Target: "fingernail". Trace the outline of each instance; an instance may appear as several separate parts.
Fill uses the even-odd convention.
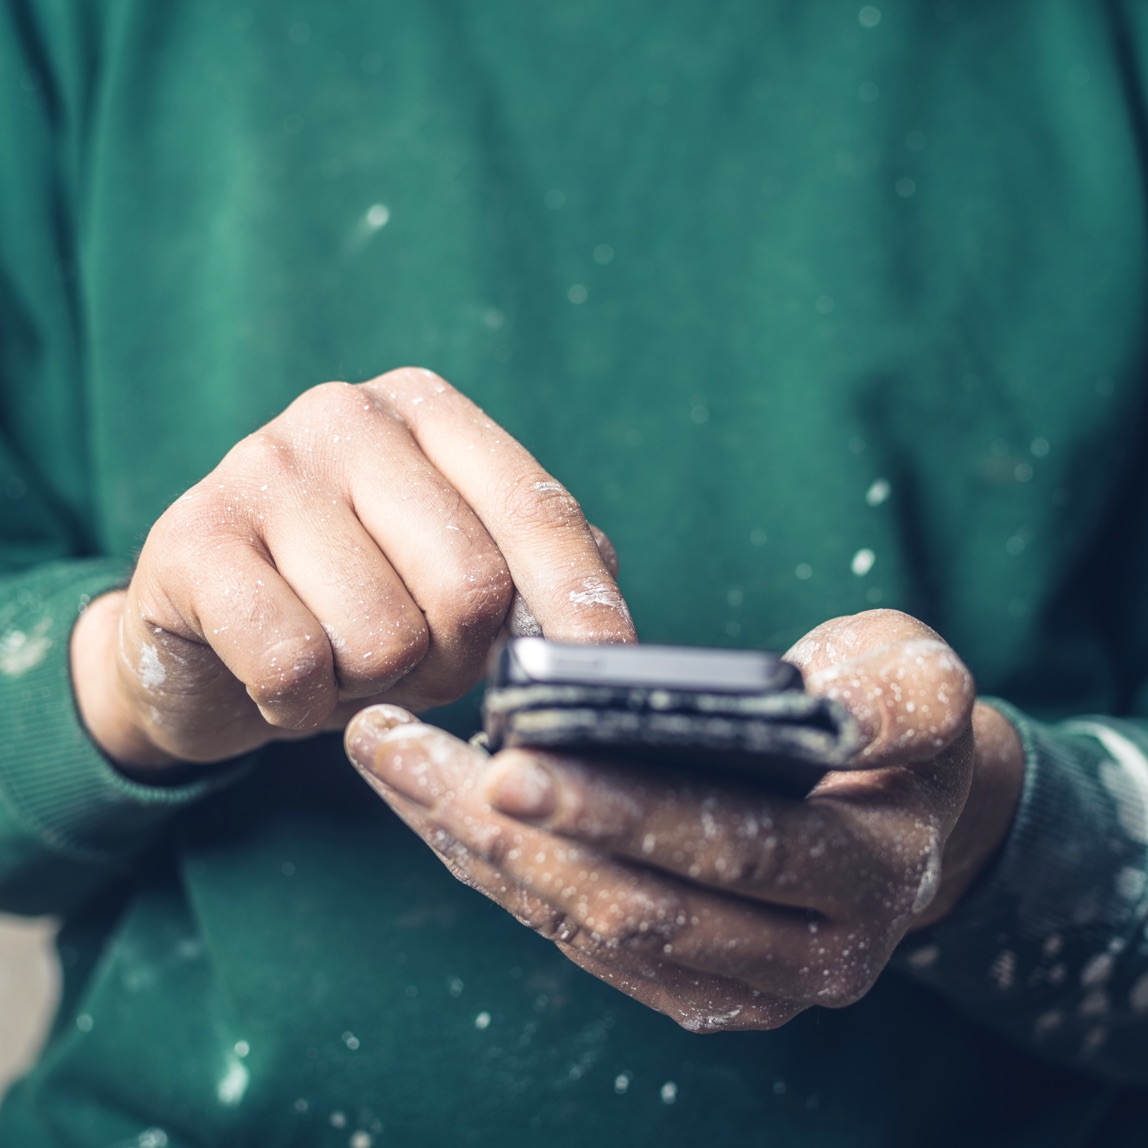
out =
[[[418,719],[400,707],[387,704],[381,704],[369,707],[361,711],[352,718],[345,731],[344,740],[345,749],[352,762],[359,768],[373,772],[377,754],[388,734],[399,729],[406,731],[418,724]]]
[[[555,781],[550,771],[533,758],[523,755],[517,755],[493,785],[490,799],[493,807],[511,816],[528,819],[539,819],[551,816],[558,808],[558,793]]]
[[[384,732],[379,736],[365,760],[352,759],[368,783],[383,796],[395,792],[426,808],[432,808],[448,790],[449,763],[444,761],[437,741],[447,736],[434,727],[421,724],[406,724]]]

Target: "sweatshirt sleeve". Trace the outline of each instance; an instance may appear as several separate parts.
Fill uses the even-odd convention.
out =
[[[79,161],[75,135],[82,100],[76,91],[90,87],[90,37],[81,36],[66,6],[16,1],[0,4],[0,911],[65,912],[123,873],[182,807],[199,800],[236,775],[225,767],[199,784],[162,788],[135,784],[116,771],[88,738],[74,706],[69,671],[69,638],[76,616],[90,598],[126,581],[128,558],[101,554],[85,454],[84,354],[75,238],[71,230]],[[67,61],[52,56],[48,43],[65,44]],[[59,22],[58,35],[49,36],[41,21]]]
[[[1027,758],[1026,783],[1013,828],[995,864],[952,914],[933,927],[908,937],[895,959],[895,967],[940,992],[981,1023],[1031,1051],[1077,1070],[1118,1082],[1148,1083],[1148,723],[1091,716],[1052,725],[1035,721],[1003,702],[991,701],[1019,730]]]
[[[72,699],[68,655],[71,627],[88,599],[121,581],[122,563],[102,558],[51,563],[23,575],[0,579],[0,863],[0,908],[20,913],[63,912],[124,873],[178,811],[231,782],[238,769],[225,767],[196,783],[170,787],[139,785],[118,772],[99,752],[83,728]]]

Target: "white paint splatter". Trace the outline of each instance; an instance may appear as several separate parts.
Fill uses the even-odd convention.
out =
[[[233,1055],[228,1055],[224,1074],[218,1082],[216,1091],[219,1102],[228,1107],[235,1107],[241,1102],[247,1090],[250,1078],[250,1073],[246,1066]]]
[[[660,1098],[664,1104],[669,1105],[675,1103],[678,1093],[678,1087],[674,1081],[668,1081],[660,1087]]]
[[[323,629],[326,634],[331,647],[336,653],[346,655],[348,648],[348,643],[334,627],[327,623],[321,623]]]
[[[1112,954],[1105,953],[1096,956],[1087,961],[1081,972],[1081,983],[1083,987],[1094,988],[1104,984],[1111,978],[1115,963]]]
[[[42,662],[53,645],[52,639],[47,636],[52,624],[51,619],[44,618],[30,631],[10,630],[0,638],[0,672],[10,677],[19,676],[34,668]]]
[[[1148,1013],[1148,973],[1144,973],[1134,982],[1129,993],[1129,1003],[1133,1011],[1137,1013]]]
[[[585,579],[580,590],[569,591],[568,599],[573,605],[580,606],[598,605],[609,607],[628,619],[630,615],[626,603],[618,590],[609,584],[593,579]]]
[[[166,680],[166,671],[160,660],[157,647],[153,645],[144,645],[141,651],[139,665],[137,671],[140,682],[145,689],[152,690],[162,685]]]
[[[1148,884],[1148,874],[1134,866],[1127,866],[1119,871],[1114,882],[1117,892],[1125,901],[1138,902],[1143,895]]]
[[[869,573],[875,562],[875,555],[872,549],[864,548],[857,551],[851,562],[851,569],[854,575],[861,577]]]
[[[940,955],[940,949],[936,944],[924,946],[909,953],[906,959],[911,969],[919,971],[925,970],[935,965]]]
[[[870,507],[878,506],[886,501],[891,493],[891,484],[886,478],[877,478],[866,491],[865,500]]]
[[[941,845],[939,832],[932,828],[929,841],[923,854],[925,865],[911,909],[914,915],[921,913],[933,902],[939,889],[941,872]]]
[[[1001,992],[1006,991],[1012,987],[1015,981],[1016,965],[1016,955],[1010,950],[1003,950],[997,955],[989,969],[989,974]]]
[[[1134,842],[1148,846],[1148,760],[1140,749],[1124,735],[1107,726],[1090,722],[1071,722],[1062,727],[1068,732],[1094,737],[1112,757],[1113,761],[1100,763],[1100,780],[1117,803],[1117,817],[1121,826]]]
[[[476,1015],[474,1022],[475,1028],[481,1031],[486,1029],[490,1026],[492,1019],[491,1014],[487,1011],[483,1011]]]

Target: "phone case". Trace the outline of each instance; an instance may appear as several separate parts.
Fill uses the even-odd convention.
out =
[[[633,760],[688,770],[728,772],[759,782],[786,796],[803,797],[829,769],[847,768],[863,744],[860,729],[848,711],[837,702],[792,689],[754,695],[593,685],[536,684],[489,687],[484,700],[484,724],[489,748],[528,746],[581,756]]]

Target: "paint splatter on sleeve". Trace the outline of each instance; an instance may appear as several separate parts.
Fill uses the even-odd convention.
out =
[[[1051,726],[1034,722],[1003,703],[993,702],[1015,722],[1025,746],[1028,766],[1025,790],[1011,835],[993,869],[948,919],[906,940],[894,962],[901,971],[933,987],[1000,1034],[1051,1060],[1115,1081],[1148,1082],[1148,729],[1139,723],[1108,718],[1087,718]]]
[[[119,560],[93,559],[50,563],[23,574],[0,577],[0,909],[30,913],[65,911],[117,876],[178,810],[227,784],[244,768],[226,769],[208,779],[184,786],[154,787],[137,784],[117,772],[92,743],[79,720],[72,698],[68,653],[72,626],[88,599],[122,582],[124,565]]]

